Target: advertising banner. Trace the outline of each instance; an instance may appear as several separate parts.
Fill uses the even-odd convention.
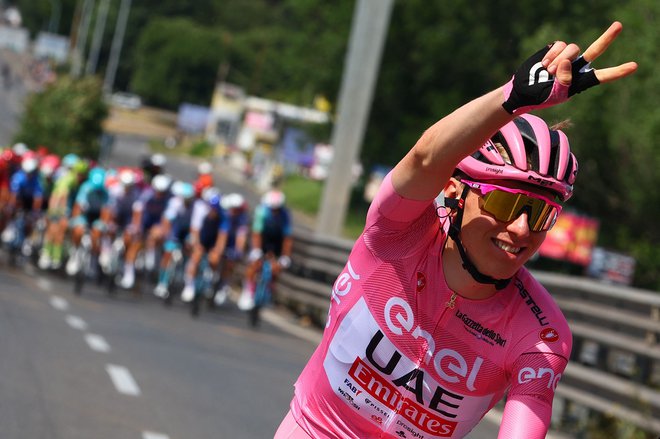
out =
[[[554,227],[548,232],[545,240],[539,250],[539,254],[544,257],[568,261],[576,264],[585,266],[589,265],[592,255],[592,251],[596,243],[598,234],[599,224],[598,220],[593,218],[568,211],[563,211],[560,215]]]

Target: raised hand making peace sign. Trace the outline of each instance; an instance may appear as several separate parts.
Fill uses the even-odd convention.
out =
[[[563,102],[572,96],[596,85],[620,79],[633,73],[637,68],[637,64],[633,62],[624,63],[618,66],[601,69],[591,69],[591,62],[603,54],[622,30],[622,23],[615,22],[580,56],[580,47],[574,43],[568,44],[562,41],[558,41],[553,44],[542,49],[533,55],[520,66],[509,83],[504,86],[505,100],[503,106],[510,114],[521,114],[536,109],[548,107]]]

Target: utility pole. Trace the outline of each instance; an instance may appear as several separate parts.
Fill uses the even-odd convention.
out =
[[[73,52],[73,58],[70,73],[72,77],[80,77],[87,39],[88,31],[95,0],[84,0],[79,24]]]
[[[122,0],[113,38],[109,60],[104,80],[103,89],[104,93],[108,94],[112,93],[113,87],[122,47],[127,22],[131,5],[131,0]]]
[[[85,72],[88,75],[93,75],[96,71],[101,46],[105,28],[110,0],[100,0],[97,17],[96,19],[93,38],[89,56],[87,62]]]
[[[386,35],[394,0],[357,0],[338,103],[338,114],[331,141],[334,149],[334,155],[329,175],[325,183],[316,232],[320,234],[341,236],[353,179],[352,172],[353,165],[359,156],[365,131]]]

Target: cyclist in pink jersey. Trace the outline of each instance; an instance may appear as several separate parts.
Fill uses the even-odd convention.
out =
[[[385,179],[367,215],[365,229],[356,242],[345,267],[332,288],[331,305],[323,339],[297,381],[291,407],[274,438],[463,438],[506,393],[506,404],[498,438],[533,439],[545,437],[550,423],[553,394],[569,359],[572,339],[566,320],[549,294],[522,265],[536,252],[561,210],[561,203],[571,197],[578,166],[565,134],[526,112],[555,105],[592,86],[626,77],[637,69],[635,62],[595,71],[589,63],[602,54],[623,28],[617,21],[580,56],[579,46],[559,41],[539,51],[522,64],[508,84],[466,104],[431,126]],[[444,192],[444,207],[433,202],[439,192]]]

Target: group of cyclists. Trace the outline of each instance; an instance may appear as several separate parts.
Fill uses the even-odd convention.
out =
[[[165,172],[166,158],[163,154],[149,155],[137,166],[108,168],[74,154],[59,156],[42,147],[32,151],[24,144],[18,143],[0,152],[0,198],[3,208],[0,214],[0,228],[4,245],[22,256],[32,256],[41,270],[59,270],[76,279],[107,277],[113,286],[133,290],[140,272],[153,276],[155,285],[153,292],[157,297],[169,300],[178,293],[182,302],[193,302],[203,294],[217,304],[226,302],[237,263],[245,263],[241,297],[253,298],[247,308],[255,307],[253,299],[263,263],[266,259],[274,277],[290,265],[292,221],[283,193],[275,188],[267,191],[252,213],[244,196],[238,192],[223,194],[215,184],[212,165],[206,161],[198,165],[195,182],[174,179]],[[201,292],[199,277],[212,273],[212,279]],[[173,281],[178,272],[181,278],[180,286]]]

